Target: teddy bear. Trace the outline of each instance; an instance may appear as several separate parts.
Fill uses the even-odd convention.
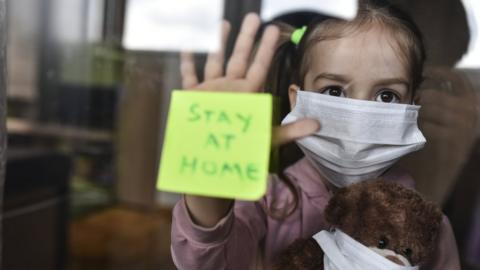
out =
[[[290,269],[324,269],[324,264],[326,269],[342,269],[342,267],[327,267],[328,260],[324,261],[324,255],[330,252],[336,256],[345,253],[343,250],[339,252],[325,244],[321,247],[321,243],[334,243],[338,237],[344,237],[340,241],[344,244],[350,242],[347,246],[353,247],[353,255],[348,254],[349,259],[358,258],[356,252],[373,253],[383,256],[373,255],[372,262],[376,259],[383,260],[388,264],[394,263],[399,266],[416,266],[408,269],[415,269],[425,261],[434,249],[441,225],[443,216],[439,208],[433,203],[425,200],[415,191],[404,187],[396,183],[378,179],[374,180],[361,182],[338,190],[331,199],[326,207],[325,214],[326,221],[331,225],[331,231],[323,231],[308,239],[298,239],[287,248],[279,257],[274,269],[279,270]],[[376,268],[363,266],[357,269],[402,269],[395,266],[386,268],[380,267]]]

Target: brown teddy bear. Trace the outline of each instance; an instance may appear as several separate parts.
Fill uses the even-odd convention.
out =
[[[421,265],[431,253],[435,246],[437,237],[441,228],[442,213],[436,205],[423,199],[419,194],[398,184],[379,179],[356,184],[340,189],[331,199],[325,211],[326,220],[334,229],[329,232],[325,231],[315,235],[316,239],[319,234],[324,234],[323,237],[335,234],[342,232],[349,238],[358,243],[361,249],[371,250],[390,260],[388,264],[394,263],[405,266],[414,266]],[[286,249],[280,256],[274,269],[280,270],[287,269],[324,269],[324,253],[317,240],[311,239],[298,239]],[[329,250],[325,249],[328,255]]]

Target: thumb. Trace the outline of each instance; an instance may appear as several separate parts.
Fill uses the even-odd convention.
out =
[[[272,146],[279,146],[312,134],[316,132],[320,129],[320,124],[317,120],[305,118],[285,125],[274,127],[272,137]]]

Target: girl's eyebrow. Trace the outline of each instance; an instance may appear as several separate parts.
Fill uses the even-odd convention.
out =
[[[385,79],[377,80],[376,85],[386,85],[399,84],[403,84],[408,87],[409,87],[409,83],[408,80],[401,78],[389,78]]]
[[[346,83],[350,81],[350,79],[346,76],[338,74],[326,73],[320,73],[314,78],[313,83],[320,79],[326,79],[336,81],[343,83]]]
[[[314,83],[318,80],[322,79],[326,79],[336,81],[343,83],[348,83],[350,80],[347,76],[338,74],[328,73],[320,73],[314,78],[313,83]],[[409,85],[409,81],[403,78],[387,78],[385,79],[381,79],[376,82],[375,85],[385,85],[400,84],[404,84],[408,89]]]

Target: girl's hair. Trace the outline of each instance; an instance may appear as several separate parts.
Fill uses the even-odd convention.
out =
[[[282,108],[280,116],[284,117],[290,110],[288,98],[288,88],[290,84],[296,84],[303,88],[305,76],[309,68],[312,57],[312,49],[318,42],[337,39],[354,34],[367,31],[374,27],[379,27],[391,43],[407,70],[411,81],[411,91],[415,91],[423,80],[422,76],[425,59],[425,51],[422,36],[418,28],[407,14],[389,5],[379,7],[368,3],[359,7],[358,13],[354,20],[346,21],[335,18],[324,19],[324,17],[312,20],[298,45],[293,44],[290,40],[291,35],[295,29],[286,23],[274,22],[281,30],[281,35],[270,71],[267,78],[266,89],[282,99]]]
[[[352,21],[346,21],[341,19],[320,17],[311,21],[299,44],[295,45],[290,41],[291,35],[295,29],[290,25],[280,22],[274,22],[281,30],[280,40],[267,78],[266,91],[270,92],[277,96],[280,102],[279,116],[282,120],[290,111],[288,92],[289,85],[296,84],[303,88],[305,76],[311,64],[312,54],[312,49],[318,42],[337,39],[354,34],[368,31],[374,27],[379,27],[385,37],[389,41],[408,72],[411,87],[412,101],[416,90],[422,81],[423,66],[425,59],[425,53],[422,36],[418,28],[408,15],[388,4],[380,6],[368,1],[361,1],[357,15]],[[281,171],[293,161],[291,155],[299,157],[299,149],[291,144],[280,149],[280,163],[279,170]],[[293,213],[298,204],[298,195],[289,179],[282,176],[283,180],[292,191],[296,202],[287,215]],[[289,162],[284,162],[285,158]]]

